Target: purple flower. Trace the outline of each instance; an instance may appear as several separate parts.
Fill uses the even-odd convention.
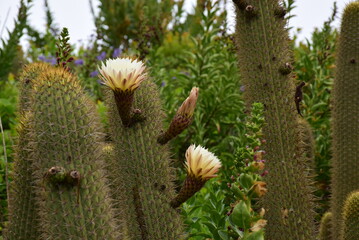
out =
[[[94,77],[98,76],[99,72],[97,70],[95,71],[94,71],[90,73],[90,77]]]
[[[173,80],[177,79],[177,77],[175,76],[173,76],[172,79]]]
[[[243,85],[240,87],[240,91],[243,92],[245,91],[245,85]]]
[[[46,57],[43,55],[41,55],[37,58],[41,61],[46,61]]]
[[[55,57],[50,57],[46,60],[44,60],[52,65],[56,65],[57,63],[57,61]]]
[[[106,57],[106,52],[104,51],[102,52],[101,53],[101,54],[97,56],[97,60],[101,61],[105,59]]]
[[[266,170],[260,175],[263,177],[267,175],[268,174],[268,170]]]
[[[84,63],[83,59],[76,59],[74,62],[75,65],[83,65]]]
[[[115,48],[117,49],[114,49],[112,56],[113,58],[117,58],[122,52],[120,48]]]
[[[167,84],[163,81],[162,80],[161,87],[163,87]]]

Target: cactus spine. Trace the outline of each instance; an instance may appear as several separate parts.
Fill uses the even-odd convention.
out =
[[[48,70],[38,78],[34,85],[34,95],[31,102],[31,111],[33,115],[33,120],[30,128],[34,148],[33,167],[37,181],[36,193],[38,197],[41,226],[41,239],[52,239],[56,240],[71,239],[119,239],[116,223],[109,195],[109,189],[106,183],[101,152],[101,135],[97,118],[94,114],[94,106],[84,94],[76,78],[62,68]]]
[[[164,115],[162,111],[157,87],[147,79],[135,93],[133,107],[142,111],[146,119],[128,128],[122,124],[112,91],[108,93],[107,102],[109,106],[109,113],[111,136],[114,142],[114,155],[113,162],[110,166],[113,181],[112,186],[113,197],[118,201],[116,207],[122,210],[122,216],[128,230],[129,239],[139,239],[150,240],[155,239],[168,240],[179,239],[183,229],[179,214],[170,206],[170,202],[175,196],[173,185],[173,173],[170,167],[170,153],[167,145],[162,145],[157,142],[157,138],[163,129],[162,122]]]
[[[332,229],[332,213],[330,212],[328,212],[324,214],[321,220],[319,232],[319,240],[328,240],[332,239],[332,233],[331,235]]]
[[[338,45],[338,50],[336,62],[337,69],[333,87],[333,98],[332,127],[333,141],[332,145],[333,149],[332,170],[332,196],[331,207],[333,215],[333,239],[339,239],[339,232],[337,229],[343,220],[342,216],[344,201],[352,191],[359,189],[359,163],[357,155],[357,148],[359,144],[359,130],[358,117],[359,111],[358,107],[359,103],[359,16],[359,1],[351,3],[345,8],[342,19],[341,28]]]
[[[359,239],[359,192],[353,192],[353,193],[349,195],[345,202],[344,206],[343,215],[343,222],[340,240],[350,240]]]
[[[265,179],[268,185],[268,192],[263,198],[262,204],[266,210],[266,218],[268,222],[266,230],[266,239],[274,240],[301,239],[305,240],[314,239],[314,214],[312,210],[311,194],[307,177],[306,159],[303,155],[300,142],[301,140],[297,113],[294,99],[295,91],[295,85],[292,78],[291,69],[292,58],[289,48],[289,38],[285,27],[286,23],[284,19],[285,11],[280,5],[278,0],[233,0],[236,6],[237,17],[236,34],[236,40],[238,51],[239,68],[245,88],[245,97],[248,103],[259,102],[263,103],[265,111],[265,117],[267,124],[263,129],[264,136],[267,141],[266,145],[267,159],[266,167],[269,172]]]

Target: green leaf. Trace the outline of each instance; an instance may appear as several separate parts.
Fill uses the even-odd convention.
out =
[[[230,217],[232,222],[237,226],[244,229],[249,229],[250,227],[251,220],[251,216],[249,208],[244,201],[240,201],[234,208],[232,213]]]
[[[225,240],[228,240],[229,239],[228,234],[227,232],[220,230],[219,229],[218,234],[221,238],[221,239]]]
[[[231,188],[236,197],[240,199],[240,200],[244,200],[245,195],[244,194],[235,184],[232,184]]]
[[[244,173],[245,174],[241,174],[240,179],[240,185],[244,188],[249,189],[251,188],[253,184],[253,180],[251,175]]]

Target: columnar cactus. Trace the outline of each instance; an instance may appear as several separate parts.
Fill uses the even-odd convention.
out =
[[[126,223],[124,228],[128,230],[129,239],[140,239],[149,240],[156,239],[167,240],[180,239],[183,228],[179,213],[169,205],[175,195],[173,183],[174,173],[170,167],[171,163],[170,154],[168,146],[159,144],[157,139],[163,129],[162,120],[164,115],[161,109],[161,105],[157,87],[147,77],[146,71],[138,71],[141,67],[136,60],[126,59],[113,59],[119,63],[127,60],[127,64],[118,64],[116,69],[110,70],[116,73],[113,79],[119,84],[108,84],[108,80],[103,82],[111,88],[107,93],[107,103],[109,107],[110,132],[113,143],[114,157],[109,168],[112,181],[112,194],[116,201],[116,208],[121,210],[117,217]],[[129,102],[116,96],[131,96],[131,106],[125,105]],[[127,121],[123,121],[122,115],[125,109],[129,109]],[[142,79],[143,75],[146,78],[138,89],[138,79]],[[118,86],[124,86],[123,81],[130,81],[125,89]],[[140,114],[140,118],[136,118],[136,114]],[[102,74],[105,79],[108,75]]]
[[[359,239],[359,192],[357,191],[349,195],[345,202],[343,210],[343,222],[341,232],[340,240],[350,240]]]
[[[35,184],[35,180],[33,175],[32,160],[30,156],[33,152],[30,145],[31,139],[29,135],[30,130],[29,121],[29,114],[25,114],[21,116],[17,129],[18,133],[18,140],[15,148],[14,167],[12,174],[12,181],[9,188],[10,189],[8,207],[9,215],[9,221],[4,235],[6,240],[33,240],[38,239],[39,229],[38,212],[36,208],[36,199],[34,190]]]
[[[332,238],[332,213],[330,212],[328,212],[324,214],[321,220],[319,232],[319,240],[331,240]]]
[[[19,79],[19,102],[18,106],[19,124],[17,128],[18,135],[17,144],[15,148],[14,168],[12,172],[12,181],[9,188],[10,190],[8,207],[9,205],[9,222],[5,234],[5,239],[22,239],[27,240],[36,239],[38,235],[38,215],[35,206],[36,203],[34,189],[35,180],[33,174],[33,170],[31,167],[31,156],[32,152],[30,144],[31,140],[29,134],[29,114],[27,114],[28,109],[30,106],[30,100],[33,84],[37,77],[49,68],[49,65],[44,63],[33,63],[24,67]],[[28,227],[30,225],[33,227]]]
[[[101,132],[98,124],[98,120],[94,113],[94,106],[85,95],[77,80],[73,75],[61,68],[47,70],[34,83],[33,97],[31,99],[31,108],[32,118],[30,127],[31,137],[34,153],[32,157],[34,174],[37,180],[36,185],[36,193],[39,206],[38,210],[41,223],[40,227],[41,239],[52,239],[56,240],[73,239],[120,239],[115,219],[104,170],[104,164],[101,153]]]
[[[264,179],[267,184],[268,192],[261,201],[266,211],[266,218],[268,222],[266,229],[266,239],[271,240],[303,239],[307,240],[314,239],[314,217],[312,199],[306,164],[306,159],[303,155],[299,125],[297,118],[300,117],[296,109],[295,94],[295,85],[292,72],[292,57],[289,47],[289,38],[285,26],[285,9],[280,5],[278,0],[232,0],[236,6],[237,19],[236,32],[236,41],[238,52],[239,69],[245,89],[244,96],[249,105],[254,102],[261,102],[264,106],[264,113],[266,124],[263,129],[264,137],[267,141],[265,148],[267,155],[266,169],[270,172]]]
[[[337,52],[336,67],[336,76],[334,82],[332,94],[333,111],[332,112],[332,133],[333,139],[332,146],[333,150],[332,169],[332,196],[331,207],[333,215],[333,239],[339,239],[339,232],[337,229],[343,220],[342,216],[344,201],[352,191],[359,189],[359,163],[356,150],[359,144],[359,126],[358,122],[359,108],[359,34],[359,2],[357,1],[349,4],[345,9],[343,14]]]

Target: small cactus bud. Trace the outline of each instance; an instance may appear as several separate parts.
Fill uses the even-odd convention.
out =
[[[256,17],[257,16],[257,12],[255,7],[252,5],[247,5],[245,8],[245,13],[246,17],[251,19],[252,18]]]
[[[293,68],[291,64],[287,62],[284,64],[284,65],[279,68],[279,72],[283,75],[287,75],[292,72]]]
[[[274,14],[277,18],[283,19],[287,12],[287,11],[284,7],[280,6],[279,7],[275,9]]]
[[[50,183],[55,184],[60,184],[64,182],[65,182],[66,178],[66,172],[64,168],[63,167],[55,166],[53,167],[52,167],[45,173],[45,177]]]
[[[182,132],[191,124],[193,117],[194,110],[197,102],[198,94],[199,89],[197,87],[193,87],[188,98],[184,101],[178,110],[166,132],[162,133],[157,139],[158,143],[162,144],[162,145],[167,143],[170,140]]]
[[[233,0],[233,3],[241,10],[245,10],[246,6],[247,8],[248,3],[244,0]]]

